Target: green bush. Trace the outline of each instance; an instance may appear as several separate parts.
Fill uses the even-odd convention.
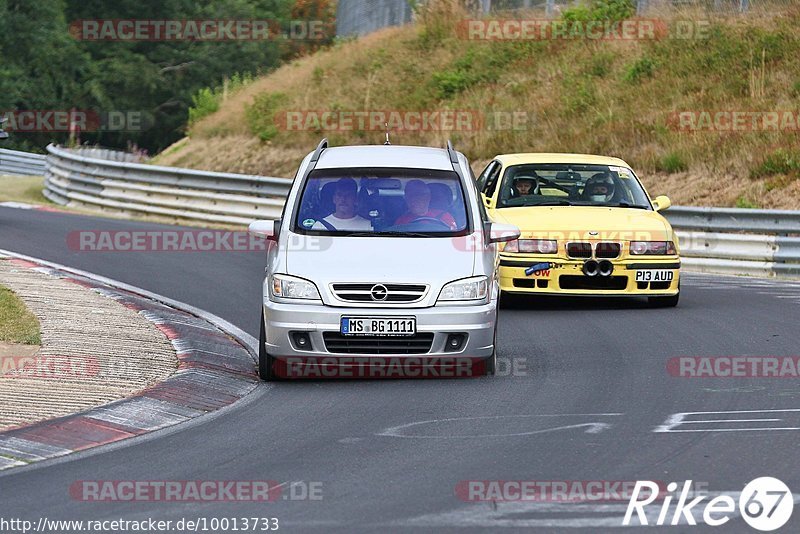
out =
[[[681,155],[675,152],[671,152],[656,162],[656,170],[672,174],[680,172],[684,172],[688,170],[688,165]]]
[[[587,5],[581,5],[565,10],[562,14],[562,19],[571,22],[606,21],[620,21],[625,20],[633,16],[636,12],[636,8],[633,0],[593,0]]]
[[[657,65],[653,60],[647,57],[642,57],[632,64],[628,69],[624,77],[625,82],[636,83],[646,78],[651,78],[654,76]]]
[[[241,75],[236,72],[231,78],[224,81],[222,86],[214,88],[204,88],[200,90],[192,96],[192,104],[189,109],[189,118],[188,122],[189,126],[218,110],[226,94],[232,92],[236,91],[252,81],[253,77],[248,74]]]
[[[800,151],[794,150],[779,149],[765,156],[755,169],[751,171],[751,178],[758,178],[766,176],[785,175],[790,175],[800,173]]]
[[[743,196],[739,196],[736,200],[735,207],[739,208],[750,209],[756,209],[759,207],[757,204]]]
[[[280,107],[289,100],[287,95],[283,93],[262,93],[255,97],[253,104],[246,107],[245,111],[245,115],[250,131],[262,141],[268,141],[275,137],[279,132],[278,124],[275,116]]]
[[[596,87],[594,82],[587,78],[577,78],[569,76],[564,78],[563,83],[562,101],[563,101],[567,114],[582,113],[586,111],[596,104],[597,100]]]
[[[220,100],[213,90],[209,88],[203,88],[192,96],[192,104],[189,110],[189,118],[188,123],[190,126],[204,117],[216,112],[219,108]]]

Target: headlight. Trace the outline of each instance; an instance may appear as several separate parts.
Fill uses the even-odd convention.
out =
[[[488,278],[484,276],[480,276],[451,282],[444,286],[439,296],[438,301],[472,301],[485,300],[488,292]]]
[[[275,297],[293,299],[297,299],[320,300],[320,295],[315,285],[310,281],[300,278],[292,276],[277,274],[272,275],[272,295]]]
[[[555,254],[557,251],[557,240],[529,239],[519,239],[507,243],[504,249],[504,252],[516,252],[542,254]]]
[[[674,242],[670,241],[632,241],[630,244],[630,251],[632,255],[676,255],[676,250]]]

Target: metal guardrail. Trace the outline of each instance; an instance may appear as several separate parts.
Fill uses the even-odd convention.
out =
[[[114,211],[146,213],[207,222],[246,224],[255,219],[273,219],[279,217],[292,180],[280,178],[202,171],[137,163],[133,155],[101,149],[84,149],[72,150],[49,145],[48,152],[44,195],[54,202],[63,205],[82,205]],[[800,276],[800,211],[673,206],[664,213],[678,234],[681,246],[682,265],[691,270],[755,276]]]
[[[43,176],[45,172],[45,155],[4,149],[0,149],[0,174],[13,175],[26,175]]]
[[[763,276],[800,276],[800,211],[693,207],[675,206],[664,212],[679,236],[683,265],[693,270],[709,272]]]
[[[95,149],[67,149],[49,144],[44,195],[57,204],[83,206],[125,212],[135,212],[208,222],[235,224],[246,224],[255,219],[274,219],[279,217],[292,180],[281,178],[214,172],[150,165],[127,161],[131,156],[121,152]]]

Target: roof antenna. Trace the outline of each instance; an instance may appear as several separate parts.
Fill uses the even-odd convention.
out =
[[[384,145],[391,145],[389,138],[389,131],[388,122],[385,122],[385,140]]]

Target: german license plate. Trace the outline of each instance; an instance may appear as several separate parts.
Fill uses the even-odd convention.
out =
[[[341,317],[340,332],[344,335],[368,335],[395,336],[414,335],[416,332],[416,319],[413,317]]]
[[[670,270],[636,270],[635,282],[671,282],[674,277],[674,271]]]

